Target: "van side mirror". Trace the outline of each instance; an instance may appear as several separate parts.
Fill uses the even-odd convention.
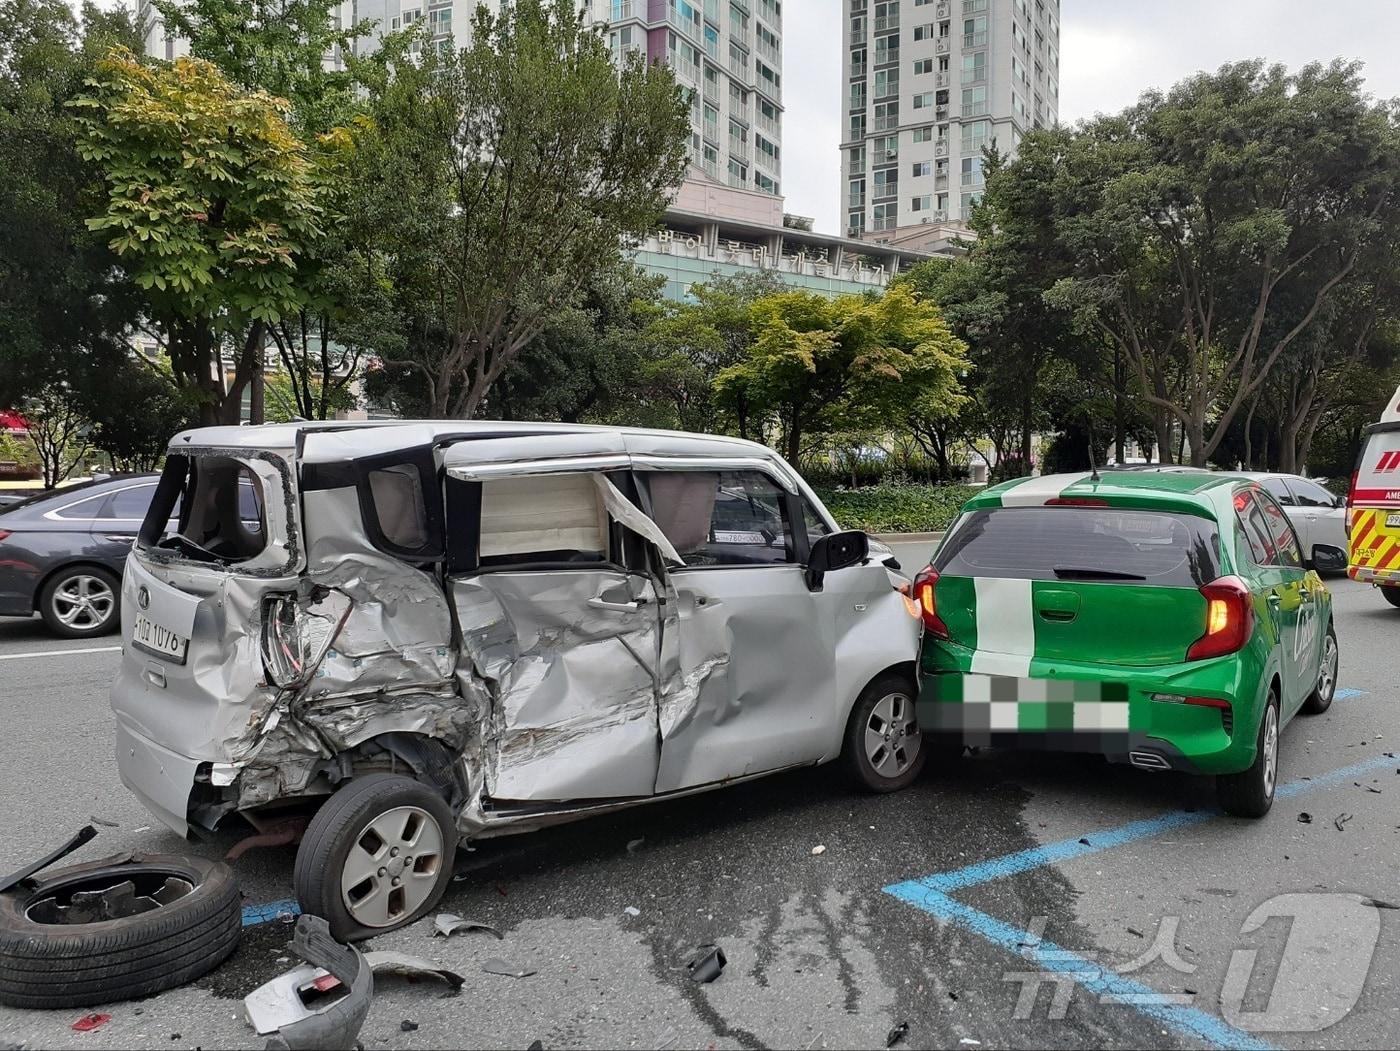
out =
[[[813,591],[821,591],[825,573],[849,567],[865,561],[869,555],[869,542],[867,534],[858,530],[849,530],[822,536],[812,543],[809,555],[806,578],[809,589]]]

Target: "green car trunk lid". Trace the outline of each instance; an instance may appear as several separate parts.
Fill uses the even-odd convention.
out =
[[[1008,675],[1027,675],[1031,658],[1124,666],[1156,666],[1184,661],[1189,646],[1205,632],[1207,602],[1199,590],[1190,587],[988,577],[943,576],[936,585],[936,605],[954,643],[973,651],[972,671]]]

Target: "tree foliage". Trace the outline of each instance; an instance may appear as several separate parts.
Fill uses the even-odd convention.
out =
[[[753,414],[771,417],[776,422],[785,456],[796,464],[806,441],[844,430],[872,430],[896,426],[912,408],[924,416],[954,411],[962,398],[957,375],[966,365],[963,345],[952,335],[934,305],[920,302],[908,288],[896,285],[881,296],[841,296],[834,299],[803,291],[788,291],[761,298],[752,307],[753,342],[742,360],[720,372],[716,380],[716,399],[732,411],[741,398]]]
[[[299,259],[322,231],[315,163],[287,123],[288,104],[261,91],[245,92],[208,61],[182,58],[167,66],[147,66],[126,49],[117,49],[99,63],[90,93],[74,101],[84,133],[82,155],[103,167],[107,188],[106,204],[87,225],[109,236],[109,244],[144,295],[147,314],[162,327],[173,371],[181,383],[199,394],[204,422],[237,422],[242,391],[261,364],[264,328],[297,307],[302,294],[295,280]],[[237,338],[235,380],[226,386],[221,362],[224,340]]]
[[[375,71],[367,71],[369,123],[356,141],[365,192],[358,197],[359,222],[382,233],[388,277],[395,290],[402,337],[394,349],[381,355],[383,366],[416,386],[433,417],[469,417],[481,411],[492,387],[558,313],[578,304],[592,273],[615,267],[625,245],[653,229],[684,169],[689,117],[671,70],[633,53],[619,71],[600,30],[585,27],[571,0],[515,0],[496,15],[479,6],[469,48],[426,46],[414,55],[418,36],[386,41]]]
[[[1392,112],[1363,94],[1356,64],[1309,65],[1294,73],[1251,60],[1190,78],[1166,93],[1148,92],[1138,105],[1117,116],[1099,118],[1073,134],[1059,134],[1053,176],[1047,186],[1058,238],[1074,262],[1073,273],[1055,284],[1049,298],[1121,350],[1135,372],[1144,400],[1182,427],[1196,464],[1215,453],[1237,412],[1259,392],[1291,348],[1304,339],[1343,290],[1372,243],[1396,220],[1400,154]]]

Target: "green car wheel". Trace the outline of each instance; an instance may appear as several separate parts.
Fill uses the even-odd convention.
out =
[[[1221,807],[1229,815],[1247,818],[1262,818],[1271,808],[1275,794],[1278,768],[1279,721],[1277,697],[1271,692],[1259,730],[1257,754],[1254,763],[1246,770],[1238,774],[1222,775],[1217,778],[1217,797]]]

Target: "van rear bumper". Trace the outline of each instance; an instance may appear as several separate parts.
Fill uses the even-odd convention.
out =
[[[1380,585],[1400,585],[1400,568],[1394,569],[1378,569],[1362,566],[1348,565],[1347,574],[1350,578],[1362,582],[1367,582]]]
[[[188,835],[188,805],[200,761],[180,755],[154,742],[126,724],[119,716],[116,721],[116,755],[119,774],[124,785],[136,795],[156,817],[182,836]]]

